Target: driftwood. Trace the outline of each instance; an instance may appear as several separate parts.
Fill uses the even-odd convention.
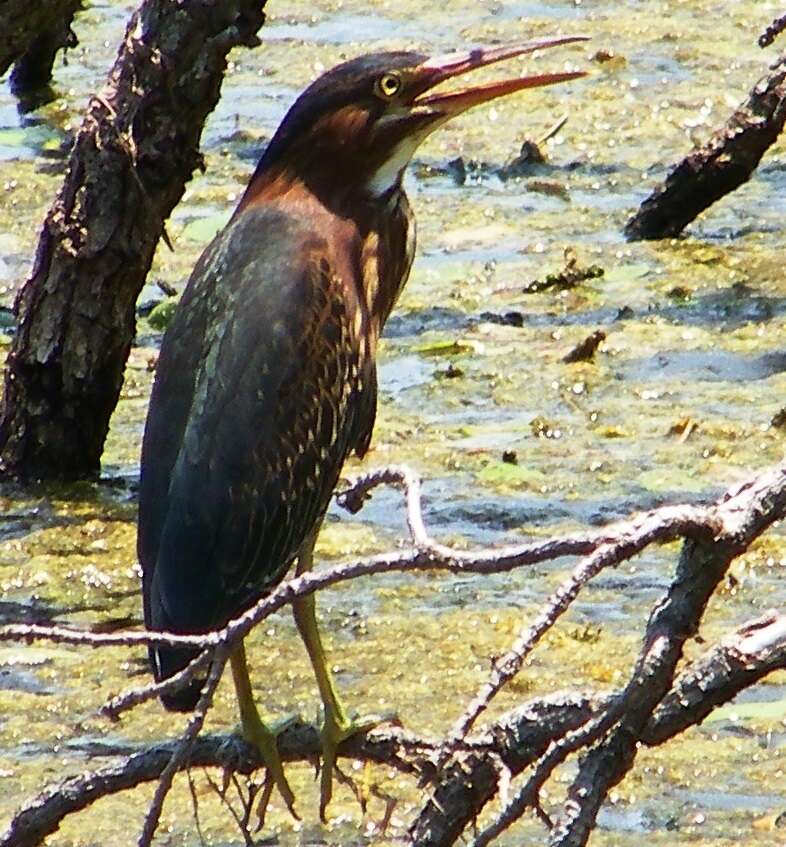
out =
[[[671,170],[663,184],[659,186],[644,200],[636,213],[625,226],[625,234],[630,240],[657,239],[676,236],[705,209],[749,180],[767,149],[776,141],[786,121],[786,57],[782,57],[772,68],[767,76],[758,81],[745,100],[708,142],[687,156]]]
[[[53,65],[58,49],[76,46],[76,38],[70,26],[75,14],[82,4],[82,0],[48,0],[44,3],[31,2],[27,0],[5,0],[0,6],[0,77],[13,65],[12,86],[15,93],[22,95],[48,84],[51,78]]]
[[[234,738],[198,736],[229,651],[252,627],[295,598],[357,576],[396,570],[444,570],[479,573],[500,572],[567,555],[582,556],[571,574],[493,667],[488,680],[469,702],[444,740],[427,740],[397,729],[375,731],[342,745],[340,754],[382,763],[416,776],[425,787],[423,807],[410,825],[409,837],[417,847],[446,847],[457,840],[493,797],[506,795],[520,773],[524,779],[498,817],[476,836],[472,847],[490,843],[529,809],[545,824],[544,844],[581,846],[587,842],[602,801],[633,765],[639,746],[661,744],[705,718],[713,709],[768,673],[786,667],[786,617],[771,612],[722,639],[691,664],[678,669],[685,641],[696,633],[708,600],[726,573],[729,563],[786,512],[786,465],[780,465],[706,506],[668,506],[601,529],[497,550],[455,551],[432,540],[422,519],[419,480],[404,468],[388,468],[359,479],[339,500],[348,509],[355,512],[378,484],[392,484],[405,489],[411,549],[352,562],[289,580],[221,631],[195,637],[141,632],[92,633],[60,627],[10,625],[0,628],[0,640],[30,641],[43,639],[98,648],[108,644],[179,643],[204,647],[204,653],[170,684],[182,684],[209,665],[208,681],[196,710],[180,739],[146,748],[102,748],[99,752],[120,757],[116,763],[50,787],[21,808],[0,840],[0,847],[32,847],[54,832],[63,818],[106,796],[154,779],[159,782],[143,827],[139,845],[150,845],[175,772],[197,765],[218,767],[233,773],[250,773],[261,765],[253,749]],[[675,577],[651,614],[640,653],[622,689],[602,692],[573,691],[528,702],[486,728],[473,730],[476,721],[506,684],[521,670],[524,660],[595,575],[634,556],[650,544],[685,539]],[[542,809],[540,793],[556,766],[578,753],[583,755],[563,809]],[[281,737],[285,760],[312,760],[319,747],[317,728],[300,724]],[[160,693],[162,685],[150,684],[114,697],[103,710],[111,718]]]
[[[7,361],[0,427],[0,467],[10,474],[28,478],[70,479],[96,475],[110,418],[119,396],[125,365],[135,329],[134,304],[143,284],[166,220],[196,168],[203,167],[198,145],[204,122],[218,100],[228,52],[237,45],[255,46],[263,18],[264,0],[174,3],[169,0],[146,0],[131,19],[105,90],[92,99],[72,150],[65,182],[44,223],[31,276],[15,302],[19,324]]]
[[[781,16],[781,17],[774,19],[758,39],[759,46],[763,48],[768,46],[773,43],[775,39],[786,27],[786,15]]]

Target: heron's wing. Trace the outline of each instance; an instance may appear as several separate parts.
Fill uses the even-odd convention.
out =
[[[203,354],[204,340],[209,308],[209,289],[217,284],[216,259],[222,247],[222,232],[200,256],[177,309],[175,321],[164,336],[155,376],[144,434],[141,461],[138,534],[137,541],[139,560],[143,567],[146,587],[154,567],[162,529],[167,514],[168,490],[172,471],[189,417],[198,367]]]
[[[218,238],[192,276],[184,309],[179,309],[162,349],[145,437],[140,504],[140,554],[145,574],[146,611],[153,626],[189,630],[213,626],[283,575],[304,540],[324,512],[346,456],[367,428],[369,386],[362,386],[366,369],[355,342],[356,325],[341,279],[337,277],[327,245],[296,220],[262,209],[250,209],[238,217]]]

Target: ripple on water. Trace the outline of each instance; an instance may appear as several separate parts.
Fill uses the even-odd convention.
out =
[[[602,829],[620,832],[641,833],[652,831],[657,828],[656,823],[647,811],[640,808],[605,805],[600,811],[597,817],[598,826]]]
[[[584,16],[584,10],[577,4],[561,4],[537,2],[533,0],[520,0],[519,2],[494,4],[491,9],[491,15],[500,20],[528,20],[537,19],[570,20],[580,21]]]
[[[9,118],[9,109],[0,110],[0,161],[29,160],[36,159],[48,151],[58,151],[63,141],[63,136],[51,127],[39,122],[22,122],[17,114],[13,118]]]

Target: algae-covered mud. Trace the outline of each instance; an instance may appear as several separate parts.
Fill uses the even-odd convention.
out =
[[[363,465],[351,462],[346,475],[392,462],[409,464],[423,476],[428,524],[439,540],[459,545],[500,544],[593,525],[668,502],[704,500],[782,458],[781,408],[786,404],[786,291],[783,275],[786,161],[782,145],[772,148],[753,181],[707,212],[683,240],[628,245],[620,233],[629,214],[669,166],[720,125],[776,55],[756,48],[757,34],[783,7],[772,2],[558,0],[437,4],[271,1],[261,48],[234,53],[220,104],[203,134],[207,171],[195,179],[167,227],[176,252],[161,248],[139,305],[162,300],[158,279],[181,290],[199,252],[228,217],[260,150],[298,91],[324,68],[371,49],[417,48],[428,51],[566,32],[592,35],[589,44],[528,58],[521,67],[559,70],[565,60],[592,72],[586,80],[518,95],[469,114],[438,133],[419,152],[405,180],[419,223],[419,250],[409,284],[389,324],[380,351],[381,402],[373,448]],[[571,566],[560,563],[493,578],[391,576],[346,584],[319,596],[320,615],[341,688],[360,713],[396,709],[405,725],[425,734],[445,732],[499,655]],[[160,334],[160,310],[140,327],[97,486],[0,490],[0,619],[114,628],[141,624],[139,573],[135,559],[135,489],[142,427]],[[601,814],[593,844],[779,845],[785,843],[786,675],[778,673],[663,749],[644,752]],[[112,725],[95,714],[106,697],[147,678],[145,652],[0,644],[0,829],[20,804],[47,783],[103,762],[105,746],[170,738],[183,722],[149,703]],[[56,70],[57,101],[21,117],[5,83],[0,89],[0,304],[8,305],[30,266],[39,226],[61,179],[69,140],[88,98],[103,82],[133,3],[89,2],[75,24],[81,43]],[[674,546],[652,551],[591,585],[492,711],[570,683],[607,690],[626,678],[648,610],[668,583],[678,550]],[[386,770],[354,774],[399,800],[385,835],[374,831],[386,805],[373,797],[365,820],[348,790],[338,787],[330,824],[319,825],[312,769],[289,767],[303,822],[292,821],[276,799],[260,837],[265,844],[386,844],[400,841],[419,796],[415,784]],[[317,689],[290,616],[278,614],[253,634],[249,650],[257,696],[270,715],[316,714]],[[701,634],[708,642],[765,609],[786,603],[786,550],[777,528],[733,565],[728,583],[711,604]],[[332,511],[316,552],[324,564],[392,548],[405,529],[397,495],[380,491],[356,518]],[[49,842],[56,845],[134,844],[152,791],[150,787],[101,802],[65,824]],[[194,774],[203,838],[210,844],[243,843],[236,826],[201,774]],[[160,844],[198,845],[191,795],[184,780],[165,806]],[[527,139],[544,137],[564,114],[568,122],[543,145],[546,163],[505,171]],[[524,290],[567,267],[604,269],[569,289]],[[224,682],[208,728],[228,731],[236,721],[232,691]],[[565,355],[598,329],[607,336],[591,360],[566,364]],[[543,831],[528,818],[500,843],[536,843]],[[545,803],[554,801],[571,774],[563,772]]]

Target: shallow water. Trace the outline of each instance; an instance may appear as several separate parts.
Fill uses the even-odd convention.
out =
[[[167,227],[177,251],[160,250],[151,275],[181,289],[198,254],[229,214],[260,150],[302,85],[340,59],[373,49],[414,48],[438,52],[467,42],[508,41],[559,30],[592,34],[591,44],[528,60],[523,66],[556,69],[566,60],[591,70],[592,78],[515,97],[467,115],[422,146],[406,182],[419,223],[419,250],[412,276],[379,350],[381,403],[373,450],[362,467],[407,462],[424,476],[425,514],[435,536],[455,544],[500,544],[606,522],[662,503],[706,499],[782,457],[782,434],[770,421],[786,403],[786,290],[781,276],[786,163],[782,143],[771,149],[754,180],[707,212],[682,240],[628,245],[621,236],[623,222],[670,165],[721,123],[776,54],[754,46],[758,32],[782,9],[772,2],[501,2],[438,4],[333,2],[277,4],[271,0],[262,49],[236,51],[219,106],[203,134],[208,173],[196,177]],[[487,673],[489,657],[500,653],[572,564],[563,561],[485,579],[390,575],[325,592],[318,604],[340,683],[351,704],[366,712],[397,708],[405,724],[421,732],[443,732]],[[50,621],[107,628],[139,624],[141,615],[134,547],[139,444],[159,334],[141,320],[98,486],[0,490],[0,621]],[[612,794],[592,843],[606,845],[669,844],[783,844],[784,674],[775,675],[713,721],[660,750],[643,752],[635,770]],[[150,703],[114,726],[94,714],[107,695],[147,678],[143,651],[88,652],[57,647],[0,645],[0,827],[20,802],[44,784],[102,762],[97,744],[168,738],[180,724]],[[0,305],[8,304],[30,264],[40,223],[61,178],[69,136],[113,60],[131,2],[91,3],[76,23],[81,44],[57,70],[58,100],[32,115],[20,116],[6,85],[0,87],[0,186],[3,196],[0,242]],[[494,715],[525,698],[574,683],[606,689],[623,681],[649,609],[667,585],[678,548],[671,544],[596,580],[498,703]],[[264,833],[282,844],[390,843],[400,840],[418,794],[411,782],[376,771],[372,779],[400,799],[387,836],[373,836],[369,823],[382,815],[379,800],[364,823],[348,792],[340,788],[329,827],[318,826],[310,769],[292,767],[303,824],[295,824],[278,807]],[[254,634],[250,651],[259,698],[271,714],[316,712],[316,689],[289,616],[280,614]],[[701,636],[708,640],[785,599],[786,557],[778,528],[732,566],[733,579],[711,604]],[[392,548],[406,531],[398,495],[382,491],[353,519],[333,508],[317,549],[322,561],[336,561]],[[101,802],[65,825],[52,844],[134,844],[150,790]],[[525,137],[541,138],[566,111],[571,119],[546,148],[550,163],[518,179],[501,180],[494,172],[516,156]],[[563,269],[566,249],[606,273],[567,292],[523,293],[528,283]],[[198,845],[187,786],[179,785],[166,808],[161,843]],[[242,843],[233,823],[198,777],[201,821],[209,844]],[[597,328],[608,336],[592,363],[564,364],[562,356]],[[223,684],[210,728],[229,729],[235,721],[231,691]],[[535,823],[525,820],[503,843],[542,837]],[[448,164],[461,155],[468,177],[457,185]],[[556,802],[570,775],[564,772],[546,802]],[[139,302],[161,296],[151,283]]]

